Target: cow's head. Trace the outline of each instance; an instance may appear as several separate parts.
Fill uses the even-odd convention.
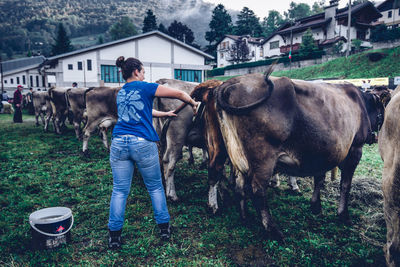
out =
[[[363,93],[363,98],[368,115],[371,124],[371,128],[372,132],[378,132],[382,126],[384,117],[385,107],[391,99],[389,89],[377,88],[379,89],[374,88],[373,90],[369,90]],[[367,143],[372,143],[377,141],[374,134],[373,139]]]

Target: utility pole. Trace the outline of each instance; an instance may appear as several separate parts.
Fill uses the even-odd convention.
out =
[[[346,58],[348,57],[351,49],[351,38],[350,40],[351,36],[350,32],[351,24],[351,0],[349,0],[348,15],[348,19],[347,36],[347,43]]]
[[[1,81],[1,92],[2,96],[4,94],[4,90],[3,77],[3,73],[2,60],[1,53],[0,56],[0,65]]]

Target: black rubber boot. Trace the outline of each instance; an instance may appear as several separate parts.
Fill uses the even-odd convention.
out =
[[[166,241],[168,241],[170,239],[171,233],[171,228],[169,223],[161,223],[163,224],[158,224],[160,231],[159,233],[161,240]]]
[[[122,228],[121,230],[115,231],[113,231],[109,230],[109,240],[108,247],[111,249],[119,249],[121,246],[121,238]]]

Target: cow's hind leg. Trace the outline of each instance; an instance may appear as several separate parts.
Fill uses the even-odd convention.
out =
[[[311,200],[311,210],[313,214],[320,214],[322,210],[320,195],[320,192],[324,185],[325,179],[325,174],[323,175],[314,176],[314,191]]]
[[[384,249],[386,260],[388,266],[400,266],[400,196],[399,192],[400,188],[400,160],[399,156],[395,154],[392,159],[385,159],[382,178],[382,186],[384,197],[384,212],[387,230],[386,239],[386,244]]]
[[[181,144],[171,144],[168,141],[166,150],[163,156],[163,161],[162,159],[163,165],[164,174],[166,189],[166,194],[167,198],[169,198],[174,201],[178,201],[179,200],[177,196],[175,187],[174,178],[175,169],[177,161],[179,161],[182,157],[182,151],[183,145]]]
[[[215,153],[215,157],[211,156],[208,169],[208,178],[209,188],[208,201],[208,205],[214,215],[215,214],[219,213],[221,209],[220,208],[218,201],[219,184],[222,180],[225,163],[227,156],[225,152]]]
[[[268,183],[272,176],[275,165],[274,161],[271,156],[268,161],[267,160],[262,168],[258,168],[254,173],[251,183],[252,193],[252,197],[254,205],[260,215],[262,224],[268,236],[271,238],[279,240],[283,240],[284,236],[274,221],[270,213],[269,209],[266,195],[267,191]]]
[[[362,154],[362,147],[352,147],[349,152],[345,160],[341,163],[339,167],[341,171],[340,192],[340,198],[338,210],[338,215],[340,220],[345,223],[350,223],[350,219],[348,209],[348,205],[351,186],[353,176],[356,168],[361,158]]]
[[[188,164],[190,165],[194,165],[194,160],[193,151],[193,147],[192,145],[188,145],[188,149],[189,155]]]

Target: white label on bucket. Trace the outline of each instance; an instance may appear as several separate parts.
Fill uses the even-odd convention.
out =
[[[46,241],[46,247],[49,248],[55,248],[62,244],[66,244],[66,237],[65,235],[61,235],[54,238],[48,239]]]

